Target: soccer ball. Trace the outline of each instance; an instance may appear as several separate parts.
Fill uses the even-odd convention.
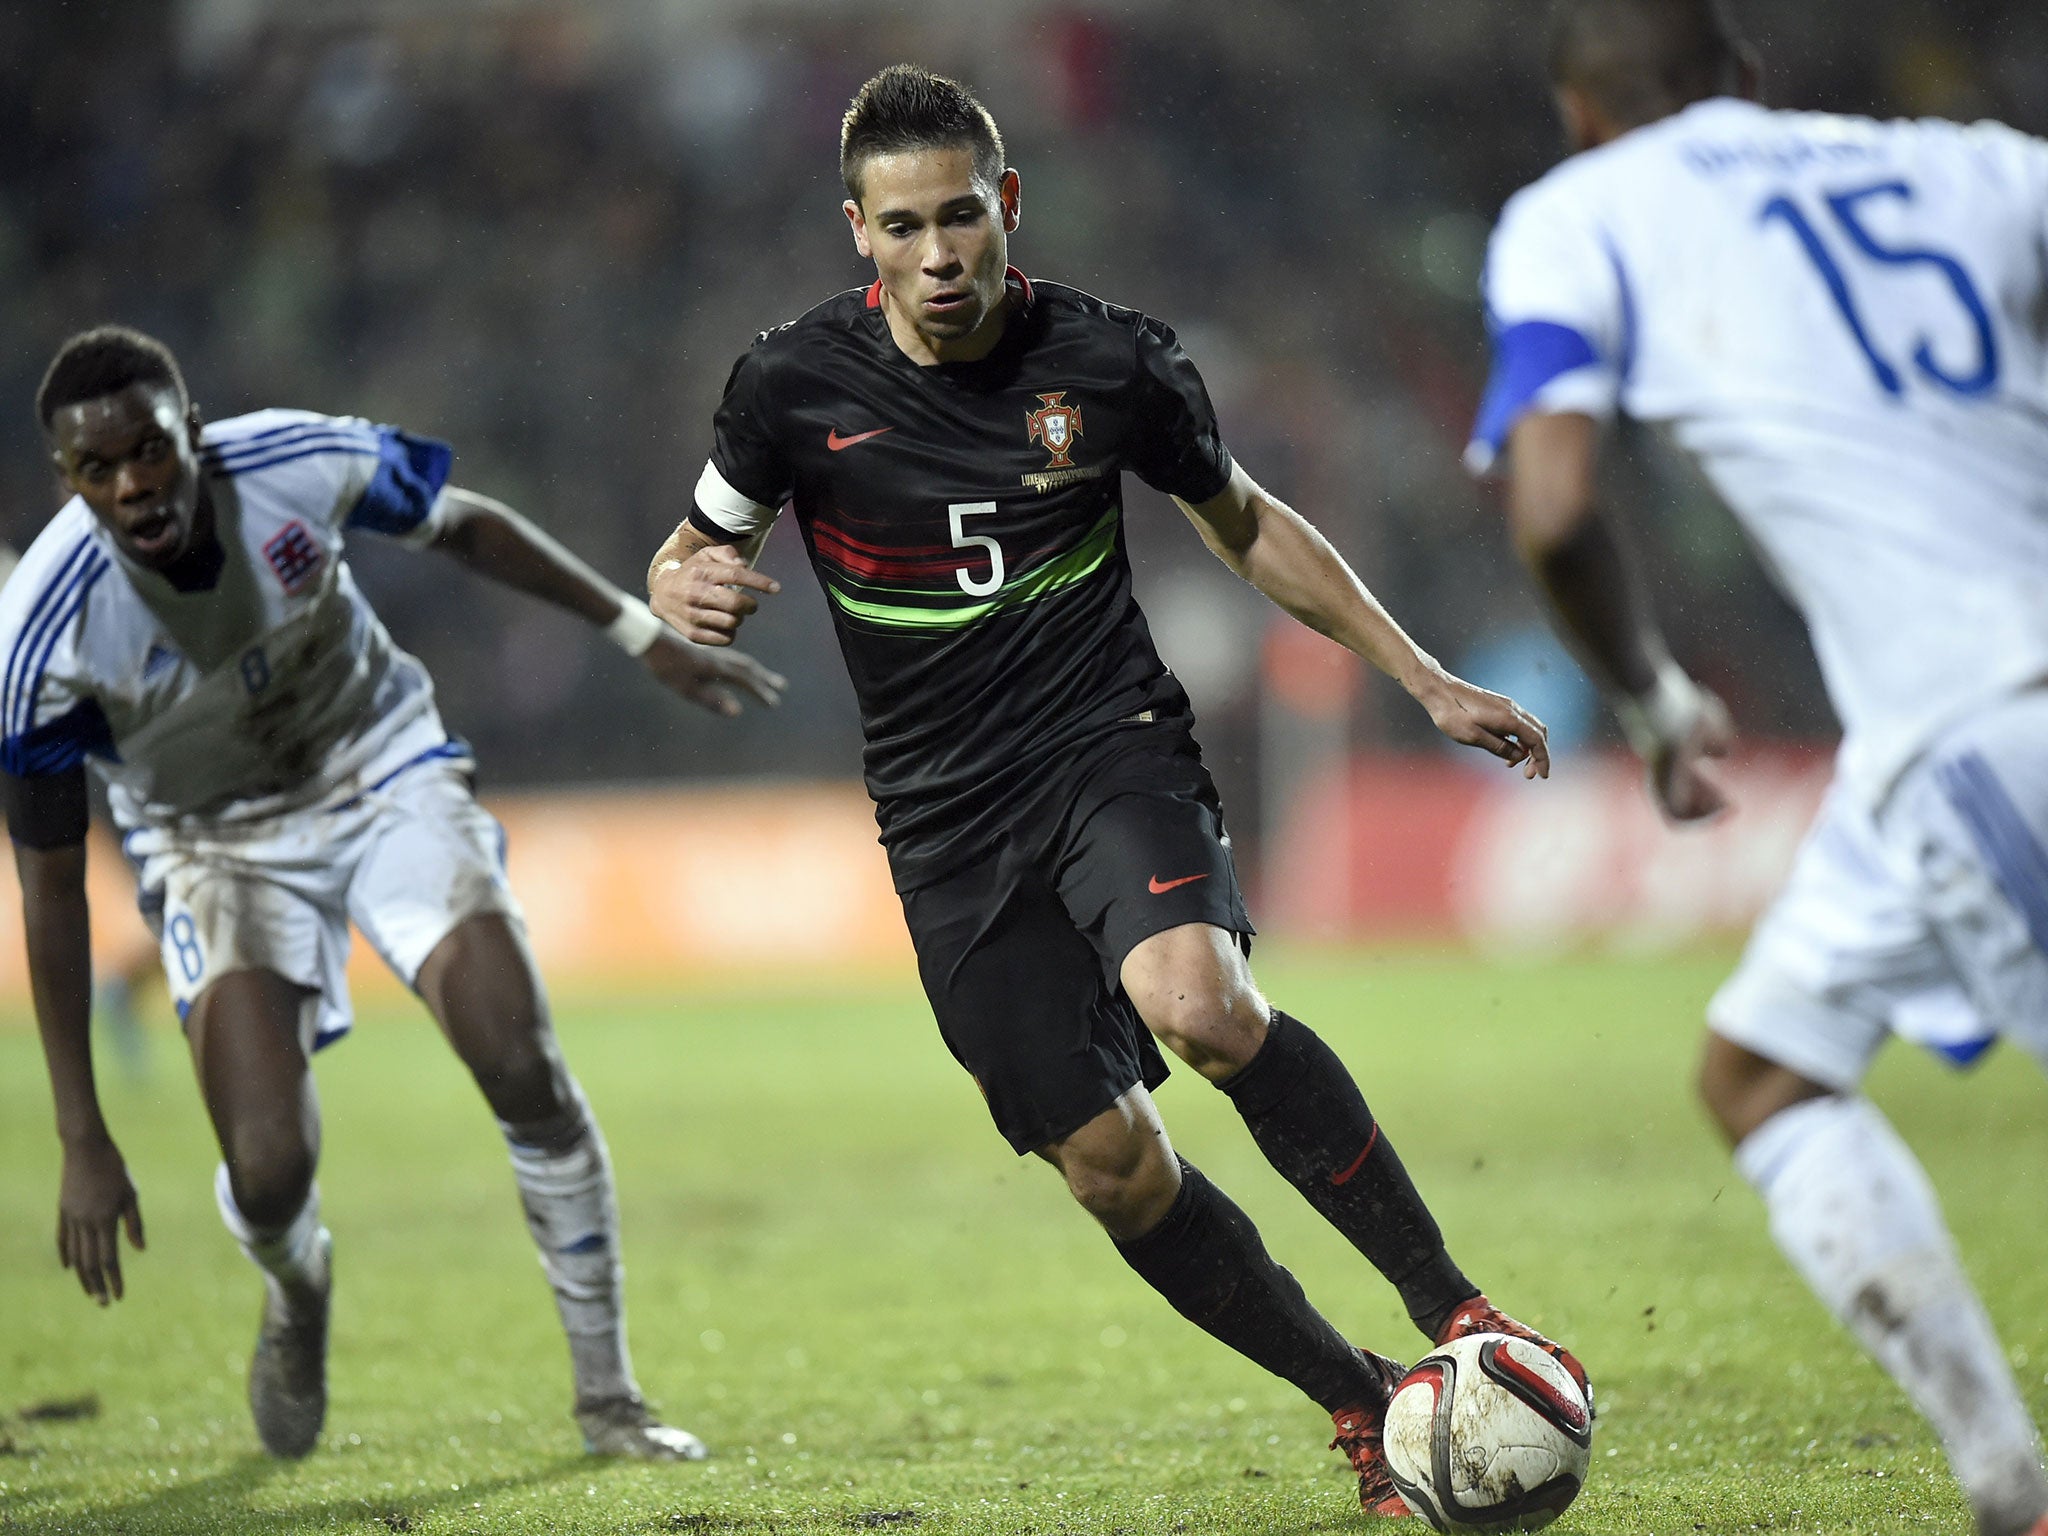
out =
[[[1396,1389],[1384,1416],[1384,1457],[1395,1487],[1414,1512],[1438,1532],[1473,1533],[1532,1531],[1547,1525],[1567,1508],[1582,1487],[1590,1461],[1591,1421],[1585,1397],[1561,1365],[1529,1341],[1495,1332],[1457,1338],[1420,1360]]]

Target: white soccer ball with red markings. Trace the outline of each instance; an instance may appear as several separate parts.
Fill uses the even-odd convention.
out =
[[[1591,1421],[1585,1397],[1562,1366],[1530,1342],[1500,1333],[1466,1335],[1434,1350],[1411,1369],[1391,1398],[1384,1424],[1384,1458],[1396,1488],[1415,1513],[1438,1532],[1477,1533],[1533,1531],[1549,1524],[1570,1505],[1584,1483],[1590,1461]]]

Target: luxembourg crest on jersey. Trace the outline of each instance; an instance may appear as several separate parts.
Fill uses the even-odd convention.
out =
[[[1066,390],[1038,394],[1042,408],[1027,413],[1028,442],[1041,442],[1052,456],[1047,467],[1056,469],[1072,467],[1071,450],[1075,439],[1084,433],[1080,407],[1063,404]]]
[[[263,545],[263,553],[287,594],[295,595],[304,589],[318,573],[325,559],[321,548],[303,523],[295,518]]]

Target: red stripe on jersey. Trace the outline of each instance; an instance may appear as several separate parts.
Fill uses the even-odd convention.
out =
[[[861,552],[883,557],[944,556],[952,552],[947,546],[908,546],[875,544],[863,540],[851,534],[841,525],[814,521],[812,526],[815,533],[829,536],[841,544]],[[866,526],[883,526],[880,524],[866,524]]]
[[[813,524],[813,537],[819,555],[856,576],[875,578],[914,578],[942,576],[951,569],[956,553],[949,549],[923,549],[869,552],[855,548],[829,528]]]

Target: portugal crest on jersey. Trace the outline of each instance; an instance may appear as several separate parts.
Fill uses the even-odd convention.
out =
[[[1041,408],[1026,415],[1029,442],[1042,442],[1052,456],[1047,468],[1066,468],[1072,465],[1071,450],[1074,440],[1084,433],[1080,407],[1063,404],[1066,391],[1038,394]]]

